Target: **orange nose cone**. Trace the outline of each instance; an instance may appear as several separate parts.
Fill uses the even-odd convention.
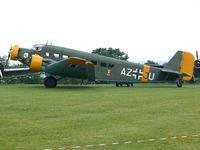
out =
[[[19,49],[20,47],[16,45],[17,46],[13,46],[11,49],[11,60],[16,60],[16,57],[18,57],[19,51]]]

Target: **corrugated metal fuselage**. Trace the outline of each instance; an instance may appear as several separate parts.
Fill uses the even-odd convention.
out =
[[[108,57],[98,55],[80,51],[75,50],[66,48],[49,45],[45,45],[47,46],[43,46],[42,50],[34,52],[46,59],[54,60],[55,62],[60,61],[66,58],[67,57],[76,57],[80,58],[85,59],[95,64],[94,69],[94,71],[95,81],[102,82],[126,83],[145,82],[160,82],[167,79],[166,75],[167,74],[163,75],[160,68],[143,65],[120,60]],[[73,74],[69,74],[65,76],[74,77]],[[171,78],[170,82],[171,81],[175,81],[176,78]],[[144,71],[147,70],[146,72]]]

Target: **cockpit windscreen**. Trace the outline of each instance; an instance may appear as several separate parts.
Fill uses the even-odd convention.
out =
[[[41,51],[43,46],[45,45],[41,44],[36,44],[38,45],[34,45],[32,49],[32,50],[37,51]]]

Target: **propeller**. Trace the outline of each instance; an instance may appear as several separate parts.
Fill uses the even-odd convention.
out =
[[[8,65],[9,60],[11,55],[12,45],[11,46],[9,53],[8,51],[8,56],[6,60],[5,67],[9,66]]]
[[[196,55],[195,66],[196,68],[200,68],[200,61],[198,55],[198,51],[196,51]]]
[[[198,56],[198,51],[196,51],[196,55],[197,61],[199,59]]]
[[[2,63],[0,63],[0,78],[3,78],[3,75],[4,67]]]

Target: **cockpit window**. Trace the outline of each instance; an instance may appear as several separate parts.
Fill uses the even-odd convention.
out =
[[[40,44],[38,45],[34,45],[32,49],[32,50],[37,51],[41,51],[43,46],[45,45]]]

